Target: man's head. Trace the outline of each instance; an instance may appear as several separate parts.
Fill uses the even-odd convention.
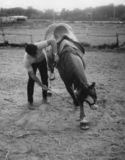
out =
[[[27,44],[25,48],[25,50],[30,56],[35,57],[37,53],[37,46],[33,44]]]

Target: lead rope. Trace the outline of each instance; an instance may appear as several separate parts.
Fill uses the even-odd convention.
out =
[[[51,89],[47,89],[57,96],[64,100],[65,99],[66,102],[71,105],[73,104],[69,101],[67,99],[66,101],[65,97],[62,96],[57,93]]]

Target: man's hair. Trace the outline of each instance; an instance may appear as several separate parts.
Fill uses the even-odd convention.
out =
[[[36,55],[37,47],[36,45],[32,44],[27,44],[25,48],[25,50],[29,55],[34,56]]]

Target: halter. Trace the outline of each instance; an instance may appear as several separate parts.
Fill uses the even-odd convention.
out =
[[[91,103],[87,100],[84,101],[89,104],[90,107],[94,105],[95,105],[96,102],[94,98],[93,100],[95,101],[92,103]]]

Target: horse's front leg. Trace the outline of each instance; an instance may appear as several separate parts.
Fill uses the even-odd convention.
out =
[[[86,118],[84,110],[84,106],[83,103],[80,103],[80,129],[85,130],[89,129],[89,123],[87,119]]]

